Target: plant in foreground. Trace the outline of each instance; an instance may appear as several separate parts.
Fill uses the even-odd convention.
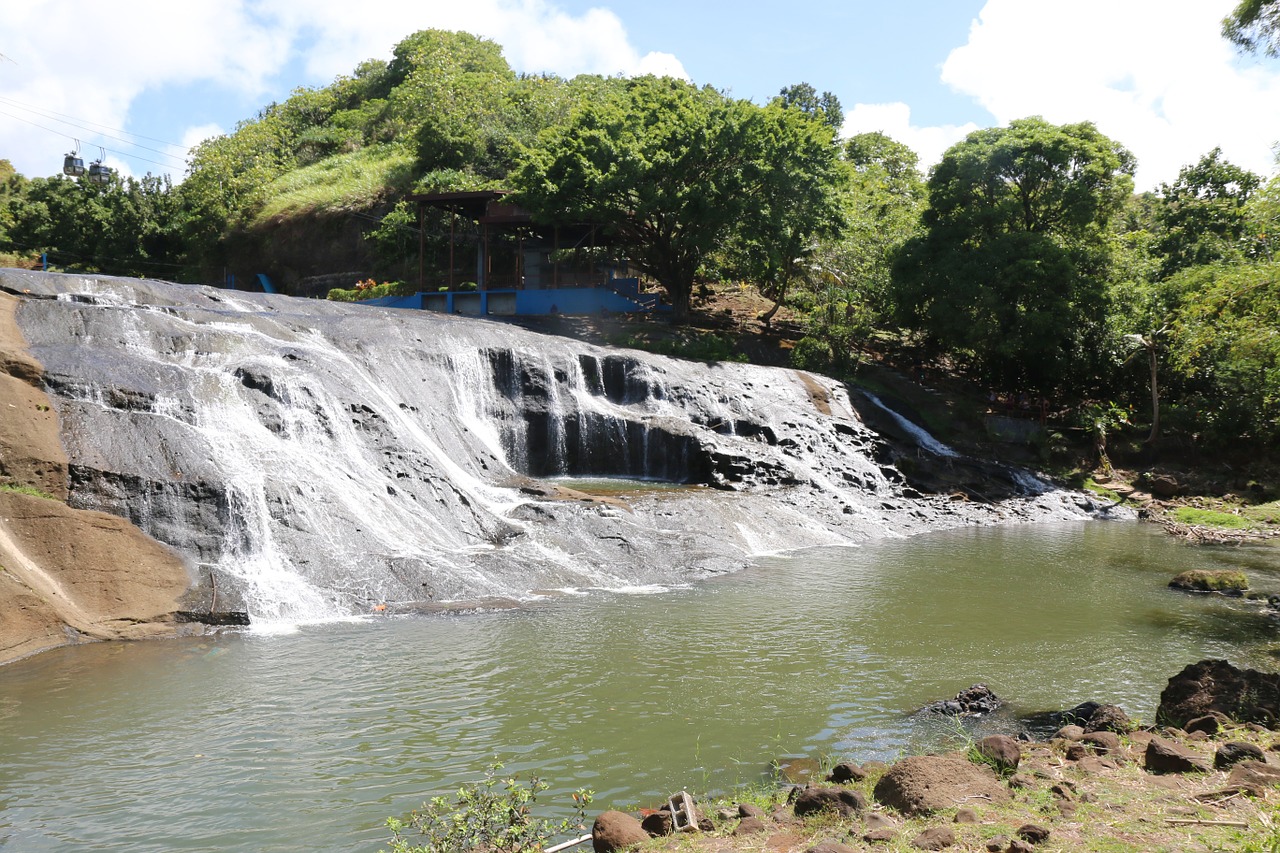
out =
[[[389,853],[454,853],[458,851],[485,851],[489,853],[515,853],[541,850],[553,837],[585,828],[587,807],[593,799],[592,791],[580,789],[573,794],[575,809],[574,815],[556,822],[533,817],[532,810],[539,794],[548,789],[548,783],[533,775],[526,784],[514,776],[499,777],[504,765],[495,762],[488,767],[483,781],[463,784],[453,799],[437,797],[424,804],[423,809],[412,812],[407,821],[389,817],[386,823],[392,834]]]

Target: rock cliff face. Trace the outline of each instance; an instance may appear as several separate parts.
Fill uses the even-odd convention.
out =
[[[17,321],[43,371],[24,385],[47,393],[60,421],[65,460],[32,463],[9,479],[45,482],[72,507],[123,517],[184,557],[197,583],[182,605],[189,610],[217,609],[246,609],[257,620],[303,620],[467,598],[524,596],[535,590],[681,583],[740,568],[760,553],[811,546],[844,544],[959,525],[1086,517],[1094,508],[1084,496],[1058,492],[1019,473],[988,466],[987,504],[921,494],[892,463],[896,452],[858,418],[843,387],[825,378],[781,369],[689,362],[543,336],[494,322],[132,280],[32,273],[0,270],[0,288],[21,298]],[[627,496],[626,501],[589,499],[550,477],[650,478],[683,487]],[[946,481],[945,472],[973,464],[913,447],[911,480],[917,485]]]
[[[43,388],[43,368],[29,355],[14,318],[19,299],[0,293],[0,664],[80,639],[131,639],[172,634],[178,629],[173,616],[180,598],[192,581],[180,557],[117,516],[68,508],[68,461],[61,444],[57,416]],[[15,491],[16,486],[48,497]]]

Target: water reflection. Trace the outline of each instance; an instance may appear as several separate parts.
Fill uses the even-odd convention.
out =
[[[517,771],[536,771],[553,783],[552,794],[593,786],[601,804],[650,802],[679,788],[722,789],[761,778],[773,759],[786,755],[887,759],[945,741],[952,726],[911,712],[982,680],[1022,712],[1064,709],[1088,700],[1116,703],[1149,720],[1166,679],[1187,664],[1209,656],[1267,669],[1276,666],[1275,628],[1262,606],[1238,599],[1173,593],[1165,585],[1175,573],[1211,562],[1246,568],[1255,589],[1280,589],[1280,562],[1272,549],[1190,549],[1136,524],[966,530],[851,549],[808,551],[688,590],[645,596],[602,594],[537,602],[521,610],[465,616],[390,618],[310,628],[288,636],[227,635],[197,640],[63,649],[0,670],[0,836],[19,850],[222,851],[295,850],[301,838],[316,851],[377,850],[383,820],[479,775],[495,756]]]

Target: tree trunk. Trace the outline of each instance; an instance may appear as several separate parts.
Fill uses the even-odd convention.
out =
[[[1159,395],[1157,369],[1157,355],[1154,336],[1148,347],[1150,368],[1150,384],[1152,403],[1152,429],[1145,443],[1152,445],[1158,440],[1159,428]]]

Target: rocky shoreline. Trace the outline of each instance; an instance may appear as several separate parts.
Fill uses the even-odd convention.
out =
[[[591,846],[598,853],[627,850],[646,851],[819,853],[938,850],[1026,853],[1032,851],[1272,850],[1280,841],[1280,828],[1273,820],[1280,777],[1280,675],[1238,669],[1226,661],[1208,660],[1189,666],[1172,678],[1162,694],[1155,725],[1140,726],[1115,706],[1088,702],[1054,716],[1065,723],[1045,739],[993,734],[952,753],[908,757],[893,763],[837,764],[819,778],[751,796],[701,804],[691,817],[679,814],[679,801],[636,815],[611,810],[600,815],[593,826]],[[1000,701],[981,684],[921,711],[960,717],[991,713]]]

